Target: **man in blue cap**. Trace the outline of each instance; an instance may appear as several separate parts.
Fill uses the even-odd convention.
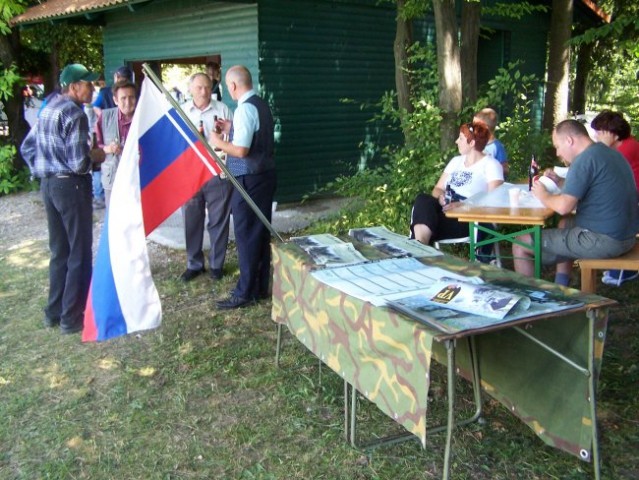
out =
[[[89,135],[88,119],[83,110],[83,104],[91,101],[94,88],[92,83],[99,77],[80,64],[70,64],[63,69],[60,76],[61,93],[50,100],[41,112],[38,120],[21,145],[21,152],[33,176],[41,180],[41,191],[48,222],[50,255],[49,274],[49,297],[45,312],[44,324],[48,327],[60,326],[61,333],[66,334],[82,331],[85,305],[90,283],[92,267],[92,210],[91,153],[88,141]]]
[[[95,101],[93,104],[93,108],[96,116],[100,114],[102,110],[109,108],[115,108],[116,106],[115,101],[113,97],[112,86],[106,86],[101,88]],[[133,71],[127,66],[121,66],[115,72],[113,78],[113,84],[124,81],[127,81],[133,84]]]

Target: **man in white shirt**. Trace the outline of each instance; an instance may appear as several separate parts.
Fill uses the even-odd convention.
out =
[[[185,282],[190,281],[205,271],[204,255],[202,250],[205,218],[205,207],[208,212],[208,222],[206,226],[210,237],[209,274],[214,281],[222,278],[228,240],[230,215],[230,202],[233,186],[228,180],[216,175],[202,187],[183,207],[183,211],[187,257],[187,268],[180,277]],[[196,127],[201,127],[203,136],[207,139],[215,126],[215,118],[232,120],[233,116],[231,111],[224,103],[211,99],[212,84],[210,78],[205,73],[196,73],[189,79],[189,89],[192,99],[183,105],[183,109]]]

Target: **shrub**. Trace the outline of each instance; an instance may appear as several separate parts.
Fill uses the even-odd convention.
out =
[[[29,171],[26,167],[19,169],[14,168],[14,158],[16,154],[16,148],[12,145],[4,145],[0,147],[0,196],[34,187],[35,183],[31,184]]]
[[[437,73],[432,68],[436,64],[435,53],[431,47],[421,47],[418,43],[411,52],[411,64],[415,69],[412,74],[419,80],[413,87],[412,113],[397,110],[394,92],[387,92],[377,105],[380,113],[375,116],[374,121],[385,120],[393,128],[403,130],[405,137],[405,144],[387,147],[383,150],[386,163],[380,167],[360,171],[351,176],[341,176],[323,188],[346,197],[356,198],[360,201],[355,208],[345,210],[340,217],[330,222],[324,222],[316,227],[339,234],[355,226],[384,225],[397,232],[408,232],[411,205],[418,192],[430,192],[440,176],[447,161],[457,153],[456,148],[442,153],[440,146],[440,134],[441,112],[438,107]],[[550,144],[549,136],[538,131],[534,123],[533,100],[539,82],[534,75],[523,75],[517,70],[519,63],[512,63],[506,68],[500,68],[495,78],[489,82],[478,101],[465,107],[461,113],[459,123],[469,120],[475,111],[488,105],[497,109],[507,109],[511,112],[502,118],[499,127],[498,136],[507,149],[511,167],[510,179],[525,179],[532,153],[539,159]]]

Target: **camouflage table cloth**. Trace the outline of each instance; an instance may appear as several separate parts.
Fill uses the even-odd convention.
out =
[[[510,324],[453,335],[442,333],[384,307],[378,307],[347,295],[316,280],[311,273],[316,267],[303,250],[291,243],[273,245],[274,273],[272,319],[277,323],[283,324],[314,354],[385,413],[426,444],[426,415],[431,357],[442,363],[446,363],[446,352],[441,342],[452,337],[475,336],[482,388],[528,425],[545,442],[587,461],[591,460],[594,430],[589,391],[594,391],[602,359],[609,306],[613,301],[534,279],[525,278],[512,272],[477,263],[471,264],[448,255],[424,259],[423,262],[469,275],[479,275],[486,281],[510,279],[549,291],[556,290],[579,299],[584,305],[575,309],[516,322],[519,331]],[[462,375],[469,379],[471,370],[468,341],[457,341],[456,363]],[[367,258],[376,259],[381,255],[360,244],[355,245]],[[540,346],[540,341],[558,354]],[[524,334],[532,335],[536,342]]]

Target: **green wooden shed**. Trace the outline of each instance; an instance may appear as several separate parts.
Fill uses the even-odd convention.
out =
[[[233,1],[191,0],[50,0],[32,8],[13,21],[20,25],[77,18],[103,25],[105,78],[109,79],[114,69],[126,63],[138,68],[142,62],[185,63],[204,63],[210,59],[220,60],[223,69],[238,63],[248,67],[260,92],[270,102],[276,121],[278,187],[276,198],[279,202],[295,201],[343,173],[348,173],[376,161],[378,152],[365,146],[399,140],[397,134],[370,120],[373,113],[360,105],[377,101],[385,91],[394,89],[394,68],[395,6],[375,0],[237,0]],[[518,58],[526,59],[526,70],[543,78],[549,14],[537,14],[523,22],[488,23],[491,33],[480,40],[480,81],[491,78],[496,69]],[[416,29],[426,41],[434,38],[433,21],[425,21]],[[233,108],[230,98],[222,98]]]

